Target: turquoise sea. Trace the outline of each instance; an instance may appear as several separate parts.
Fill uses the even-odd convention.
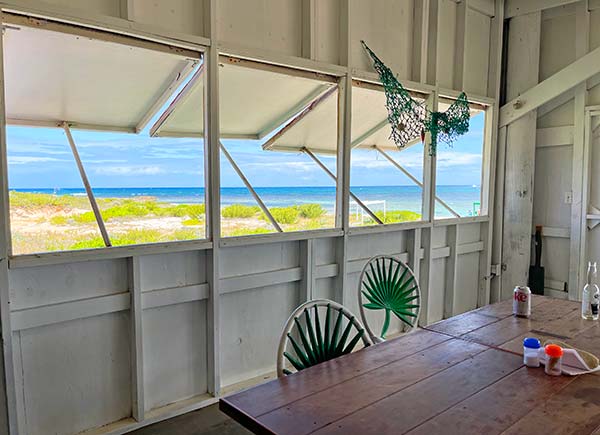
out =
[[[371,208],[375,210],[382,210],[384,206],[388,210],[408,210],[421,213],[422,191],[418,186],[352,186],[351,191]],[[282,207],[305,203],[318,203],[328,210],[333,212],[335,201],[335,187],[256,187],[255,189],[268,207]],[[150,187],[148,188],[94,188],[94,194],[99,198],[133,198],[137,196],[150,196],[162,201],[176,204],[183,203],[204,203],[204,188],[177,187],[162,188]],[[437,196],[447,203],[462,216],[470,216],[478,213],[480,197],[480,186],[444,185],[437,187]],[[222,187],[221,192],[221,206],[237,203],[253,205],[255,201],[247,189],[243,187]],[[85,189],[69,188],[11,189],[16,191],[66,195],[85,195]],[[451,216],[439,203],[436,208],[437,216]],[[356,204],[352,203],[350,212],[356,212]]]

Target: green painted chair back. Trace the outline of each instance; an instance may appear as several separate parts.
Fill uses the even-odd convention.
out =
[[[359,283],[358,296],[361,318],[369,335],[374,343],[383,342],[388,331],[392,314],[401,321],[407,331],[414,329],[418,324],[420,309],[420,290],[418,282],[410,268],[403,262],[393,257],[382,255],[371,258],[362,270]],[[383,310],[385,316],[380,334],[374,334],[368,324],[364,310]]]
[[[365,347],[372,344],[362,325],[354,315],[341,305],[333,301],[325,299],[319,299],[306,302],[297,308],[289,318],[285,325],[279,345],[277,359],[277,373],[279,377],[291,374],[294,370],[298,371],[352,352],[360,340]]]

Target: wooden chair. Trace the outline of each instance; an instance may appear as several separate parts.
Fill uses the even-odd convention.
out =
[[[289,368],[293,368],[298,371],[351,352],[361,339],[365,347],[372,344],[363,327],[353,314],[341,305],[333,301],[325,299],[319,299],[306,302],[298,307],[289,318],[285,325],[279,345],[277,357],[277,376],[281,377],[293,373],[286,366],[286,361],[290,364]],[[320,321],[325,311],[325,318],[323,323]],[[288,343],[291,347],[288,352]]]
[[[367,332],[374,343],[378,343],[384,341],[388,330],[392,313],[405,325],[409,328],[407,332],[411,331],[417,326],[420,312],[420,290],[418,282],[412,271],[405,263],[391,256],[381,255],[370,259],[363,269],[359,280],[358,299],[361,318]],[[369,326],[365,313],[365,309],[372,310],[385,310],[385,318],[380,335],[375,335]]]

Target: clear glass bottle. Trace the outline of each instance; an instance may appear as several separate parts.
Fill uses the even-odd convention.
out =
[[[583,289],[582,300],[582,318],[588,320],[598,320],[599,316],[600,288],[596,284],[597,270],[597,266],[596,262],[589,262],[588,265],[587,278],[587,282]]]

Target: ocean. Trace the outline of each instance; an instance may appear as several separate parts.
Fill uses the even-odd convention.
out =
[[[352,186],[350,190],[373,210],[407,210],[421,213],[422,193],[421,188],[417,186]],[[305,203],[318,203],[329,211],[333,211],[335,202],[335,187],[255,187],[256,191],[268,207],[283,207]],[[161,201],[175,204],[204,202],[204,188],[174,187],[164,188],[150,187],[148,188],[93,188],[94,193],[97,198],[133,198],[139,196],[149,196]],[[471,216],[478,213],[480,197],[480,186],[450,185],[437,186],[437,196],[462,216]],[[255,205],[255,200],[245,187],[222,187],[221,192],[221,205],[225,206],[233,203]],[[15,191],[66,195],[85,195],[84,188],[59,188],[53,189],[42,188],[38,189],[10,189]],[[436,216],[451,216],[447,210],[436,203]],[[358,210],[356,203],[351,200],[351,214]]]

